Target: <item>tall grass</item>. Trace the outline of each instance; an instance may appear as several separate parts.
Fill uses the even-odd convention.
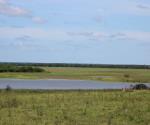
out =
[[[150,121],[149,117],[150,117],[150,91],[135,91],[131,92],[113,91],[0,91],[0,125],[149,125]]]

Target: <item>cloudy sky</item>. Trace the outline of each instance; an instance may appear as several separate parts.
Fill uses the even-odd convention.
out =
[[[150,64],[150,0],[0,0],[0,61],[4,62],[8,61],[15,62],[28,62],[69,63],[90,63],[113,64]]]

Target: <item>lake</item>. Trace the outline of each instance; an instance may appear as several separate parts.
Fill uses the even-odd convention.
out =
[[[58,80],[53,79],[47,80],[30,80],[14,79],[0,79],[0,89],[5,89],[8,84],[11,88],[16,89],[41,89],[58,90],[67,90],[71,89],[75,90],[80,89],[84,90],[87,89],[118,89],[127,88],[132,84],[130,83],[111,83],[107,82],[93,81],[76,80]]]

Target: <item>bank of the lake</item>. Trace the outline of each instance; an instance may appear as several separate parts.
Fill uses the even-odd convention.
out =
[[[61,79],[80,80],[90,80],[97,81],[116,82],[120,82],[143,83],[150,83],[150,70],[148,69],[134,69],[116,68],[81,68],[75,67],[77,68],[69,67],[39,67],[42,68],[46,71],[42,72],[26,73],[21,72],[17,73],[13,72],[13,73],[8,72],[0,73],[0,78],[6,78],[25,79]]]

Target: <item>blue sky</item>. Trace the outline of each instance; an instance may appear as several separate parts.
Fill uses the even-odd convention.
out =
[[[36,62],[59,63],[89,63],[112,64],[150,64],[150,24],[149,26],[150,18],[150,0],[0,0],[0,62]]]

